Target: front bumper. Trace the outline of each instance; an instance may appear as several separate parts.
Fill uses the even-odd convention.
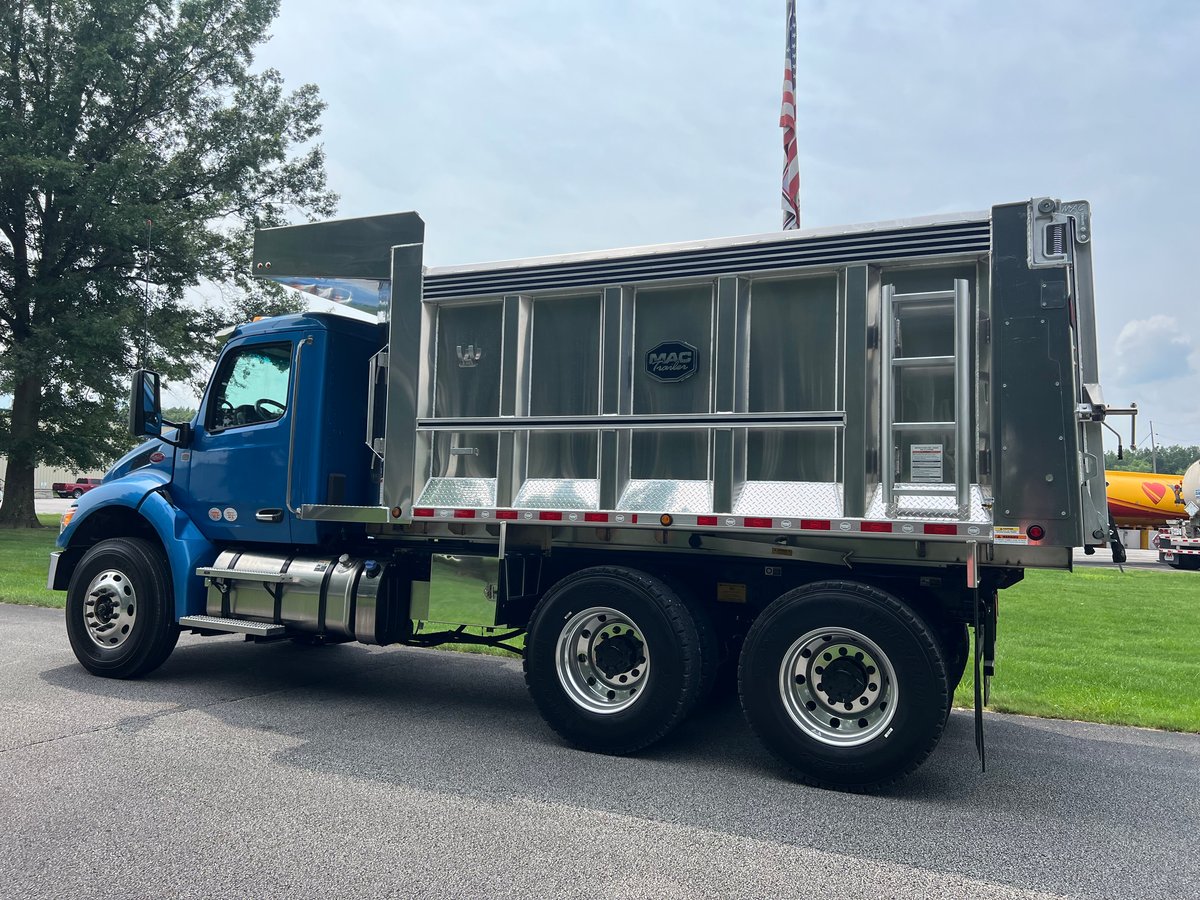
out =
[[[48,590],[61,590],[56,585],[56,577],[58,567],[63,551],[57,550],[50,553],[50,561],[48,573],[47,586]]]

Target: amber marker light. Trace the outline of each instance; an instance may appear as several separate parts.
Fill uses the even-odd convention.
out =
[[[669,514],[662,514],[660,517],[660,523],[665,527],[671,526],[673,523],[673,517]]]

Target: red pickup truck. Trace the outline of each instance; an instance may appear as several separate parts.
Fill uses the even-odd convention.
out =
[[[77,499],[87,492],[100,485],[102,479],[97,477],[93,478],[79,477],[75,482],[65,483],[54,483],[51,488],[52,492],[60,498],[72,497]]]

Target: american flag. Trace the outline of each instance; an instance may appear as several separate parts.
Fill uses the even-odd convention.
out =
[[[799,195],[800,178],[796,146],[796,49],[797,37],[795,0],[787,0],[787,39],[780,125],[783,130],[785,157],[782,179],[783,230],[796,229],[800,227]]]

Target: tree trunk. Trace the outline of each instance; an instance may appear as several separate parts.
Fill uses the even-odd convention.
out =
[[[34,473],[37,462],[36,446],[41,397],[40,379],[35,375],[27,375],[16,383],[11,414],[11,438],[4,481],[4,496],[0,508],[0,528],[38,528],[43,527],[37,518],[34,501]]]

